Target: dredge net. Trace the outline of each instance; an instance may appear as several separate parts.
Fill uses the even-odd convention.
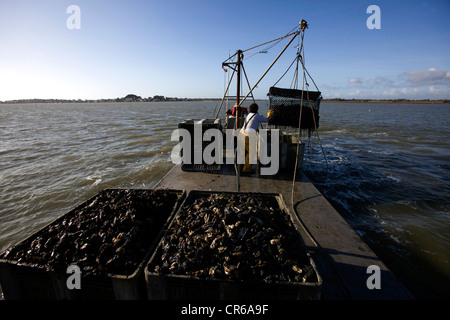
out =
[[[315,130],[319,128],[319,108],[322,97],[320,91],[306,91],[294,89],[286,89],[274,87],[269,88],[269,112],[270,112],[268,124],[278,126],[288,126],[296,128],[306,129]]]

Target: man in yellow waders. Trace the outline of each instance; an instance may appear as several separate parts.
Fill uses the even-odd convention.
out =
[[[269,119],[259,114],[258,113],[258,106],[255,102],[249,106],[249,113],[245,119],[244,124],[240,132],[245,136],[245,163],[243,169],[243,173],[250,173],[252,167],[249,160],[250,154],[250,135],[252,135],[256,138],[261,122],[267,123]],[[252,147],[252,150],[257,150],[256,145]],[[257,139],[251,139],[256,143],[257,145]],[[253,158],[255,155],[253,152],[252,154]]]

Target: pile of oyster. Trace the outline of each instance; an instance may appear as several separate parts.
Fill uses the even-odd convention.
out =
[[[70,264],[76,264],[81,270],[83,275],[116,274],[129,275],[134,272],[152,246],[157,236],[161,231],[174,207],[180,194],[167,190],[108,189],[102,191],[89,202],[67,214],[25,241],[4,252],[0,258],[45,268],[49,270],[65,270]]]
[[[160,259],[157,253],[150,263],[148,269],[160,274],[174,274],[187,275],[202,278],[215,278],[242,281],[253,281],[272,282],[276,281],[299,282],[306,282],[311,280],[314,274],[313,269],[309,263],[299,235],[292,223],[288,214],[282,210],[274,196],[255,195],[242,193],[213,193],[205,195],[199,195],[190,205],[186,200],[186,205],[180,210],[159,244]]]

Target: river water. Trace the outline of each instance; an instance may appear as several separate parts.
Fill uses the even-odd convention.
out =
[[[450,105],[428,104],[395,104],[321,103],[319,134],[306,139],[304,171],[354,229],[418,299],[450,298]],[[0,104],[0,252],[18,242],[105,188],[151,188],[173,167],[169,154],[176,143],[171,141],[171,134],[181,120],[213,117],[218,101],[138,103]],[[267,113],[267,101],[260,101],[260,112]]]

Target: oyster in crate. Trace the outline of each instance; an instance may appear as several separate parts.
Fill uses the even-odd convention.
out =
[[[215,193],[205,194],[201,194],[180,209],[160,243],[161,258],[153,261],[150,265],[151,271],[161,274],[187,275],[199,278],[215,278],[242,281],[273,282],[279,281],[290,282],[306,282],[311,274],[307,275],[309,261],[302,246],[300,237],[293,225],[289,214],[282,209],[274,196],[265,196],[261,194],[235,193]]]

